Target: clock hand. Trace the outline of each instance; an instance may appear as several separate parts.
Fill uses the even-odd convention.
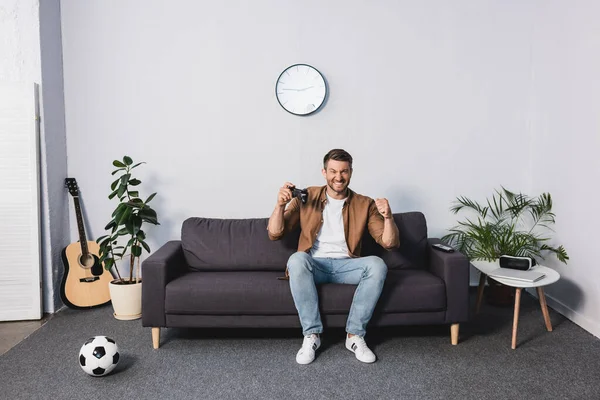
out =
[[[303,89],[298,89],[286,88],[282,88],[281,90],[296,91],[300,91]]]
[[[310,86],[299,90],[300,91],[304,91],[309,89],[315,86]]]

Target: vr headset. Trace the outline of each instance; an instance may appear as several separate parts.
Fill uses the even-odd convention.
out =
[[[499,257],[499,263],[501,268],[515,269],[525,271],[529,270],[536,265],[536,260],[532,258],[528,257],[519,257],[513,256],[503,255]]]

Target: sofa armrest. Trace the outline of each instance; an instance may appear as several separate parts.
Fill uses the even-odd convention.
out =
[[[435,243],[442,243],[440,239],[434,238],[428,238],[428,249],[429,271],[441,279],[445,282],[447,299],[446,322],[453,323],[466,322],[469,318],[469,278],[470,266],[468,258],[460,252],[446,253],[434,249],[430,246]]]
[[[167,283],[179,276],[183,275],[188,269],[184,256],[181,241],[175,240],[166,243],[142,262],[142,326],[161,327],[166,326],[165,309],[165,296]]]

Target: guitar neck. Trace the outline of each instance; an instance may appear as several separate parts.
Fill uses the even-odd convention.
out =
[[[80,204],[78,196],[74,196],[74,201],[77,221],[79,236],[80,243],[82,250],[82,254],[85,258],[88,254],[88,249],[86,236],[83,221]]]

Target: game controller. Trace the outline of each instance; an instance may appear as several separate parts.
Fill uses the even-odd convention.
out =
[[[308,197],[308,190],[306,189],[300,189],[293,187],[288,186],[292,193],[292,197],[296,197],[299,198],[302,203],[302,204],[306,204]]]

